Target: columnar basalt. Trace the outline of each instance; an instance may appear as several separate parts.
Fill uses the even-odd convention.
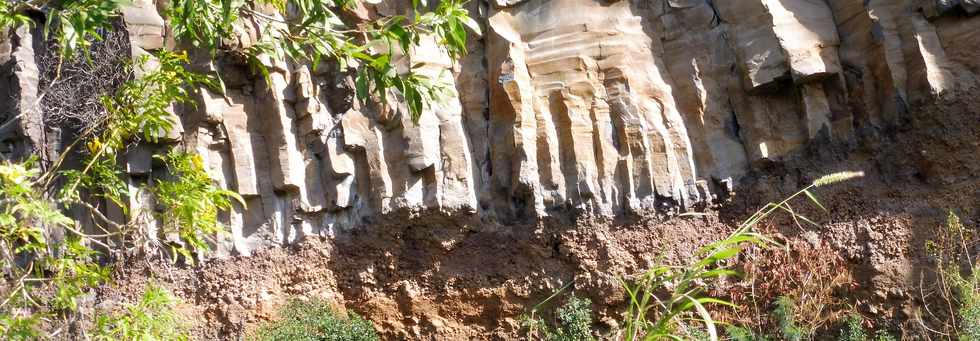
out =
[[[217,184],[240,193],[248,203],[223,217],[232,234],[221,237],[221,252],[247,253],[268,242],[286,243],[308,234],[330,235],[381,219],[436,214],[504,223],[578,214],[612,216],[682,208],[715,200],[761,161],[786,159],[809,142],[853,146],[900,122],[912,102],[927,101],[949,91],[975,85],[980,68],[979,2],[967,0],[751,0],[729,1],[693,0],[617,1],[575,0],[471,2],[471,14],[484,25],[484,36],[471,36],[470,55],[454,62],[431,41],[399,61],[405,65],[422,64],[426,74],[456,86],[450,97],[428,105],[416,123],[395,94],[384,107],[352,100],[350,74],[327,63],[318,67],[263,57],[268,76],[256,75],[235,53],[195,56],[194,69],[222,77],[224,90],[196,89],[198,105],[174,108],[177,125],[169,143],[181,143],[203,155]],[[0,152],[8,159],[55,151],[62,145],[35,107],[38,89],[35,32],[21,28],[0,39]],[[152,1],[134,2],[122,13],[134,55],[177,46]],[[160,175],[149,156],[159,148],[148,146],[130,151],[125,159],[133,190],[131,217],[105,212],[119,219],[151,218],[152,198],[142,188]],[[265,33],[244,20],[235,27],[240,36],[225,44],[246,49]],[[402,9],[399,3],[364,4],[354,14],[365,18]],[[266,15],[281,15],[265,8]]]

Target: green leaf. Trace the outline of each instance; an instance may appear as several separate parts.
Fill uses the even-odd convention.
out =
[[[725,276],[734,276],[739,274],[738,272],[733,270],[727,269],[714,269],[707,271],[703,272],[696,276],[699,278],[709,278]]]
[[[686,295],[684,295],[693,305],[696,309],[697,312],[701,317],[705,323],[705,326],[709,335],[709,339],[712,341],[717,341],[718,339],[717,330],[714,322],[710,314],[700,301]]]
[[[737,246],[714,251],[709,256],[697,263],[697,267],[705,267],[710,265],[715,264],[720,261],[726,259],[736,256],[741,251],[741,247]]]
[[[368,99],[369,93],[368,76],[365,69],[362,69],[358,71],[355,82],[356,92],[357,97],[362,100]]]
[[[464,24],[468,27],[478,36],[482,36],[482,32],[480,26],[478,22],[472,18],[468,16],[466,16],[462,18]]]

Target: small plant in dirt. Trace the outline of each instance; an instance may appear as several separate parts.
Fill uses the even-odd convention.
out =
[[[950,316],[944,327],[948,331],[947,335],[955,335],[960,341],[973,341],[980,340],[980,263],[971,252],[977,248],[979,240],[976,232],[965,228],[959,218],[953,212],[949,212],[945,226],[938,231],[936,238],[926,243],[926,251],[937,260],[936,274],[938,278],[935,290],[946,303]]]
[[[768,335],[755,333],[751,329],[740,326],[730,325],[725,328],[726,333],[731,340],[736,341],[769,341],[773,339]]]
[[[592,318],[591,301],[586,298],[580,298],[572,294],[566,303],[557,309],[554,323],[547,323],[544,318],[536,316],[537,308],[533,309],[531,315],[522,318],[522,323],[527,330],[527,338],[532,339],[554,341],[590,341],[595,339],[592,333]]]
[[[848,316],[845,320],[844,328],[841,331],[840,337],[837,339],[840,341],[864,341],[868,339],[867,333],[862,325],[863,319],[859,314],[853,314]]]
[[[779,331],[783,339],[789,341],[799,341],[807,339],[812,335],[812,329],[807,326],[801,326],[796,320],[795,316],[796,304],[794,300],[785,296],[781,296],[776,300],[773,312],[773,316],[779,329]]]
[[[878,341],[896,341],[896,338],[883,330],[878,330],[872,338],[871,334],[864,328],[864,317],[856,313],[852,313],[844,319],[843,327],[840,331],[840,336],[838,337],[838,341],[867,341],[871,340]]]
[[[724,329],[732,341],[759,341],[782,340],[805,340],[826,339],[817,337],[815,324],[799,322],[793,312],[798,309],[796,304],[790,297],[782,296],[776,300],[772,315],[778,327],[776,331],[778,336],[755,332],[751,329],[743,326],[729,325]],[[840,326],[837,341],[897,341],[894,337],[884,330],[879,330],[872,335],[864,326],[864,317],[856,313],[852,313],[839,322]]]
[[[253,339],[260,341],[364,341],[379,340],[379,336],[371,323],[352,312],[345,314],[339,312],[326,301],[321,299],[313,299],[306,301],[292,300],[283,307],[279,314],[279,318],[264,325],[259,329]]]
[[[180,314],[176,310],[176,306],[180,302],[165,289],[151,283],[146,288],[141,300],[135,304],[127,306],[122,311],[110,314],[100,313],[96,318],[96,325],[89,337],[94,340],[189,340],[188,327],[184,322]]]
[[[706,307],[709,304],[733,305],[728,302],[720,299],[704,296],[706,281],[715,280],[723,276],[736,274],[723,261],[737,256],[744,244],[761,244],[766,242],[766,238],[756,233],[740,229],[725,239],[708,245],[698,251],[701,259],[694,264],[687,266],[670,266],[664,265],[651,268],[638,279],[632,282],[622,281],[628,297],[628,307],[624,324],[624,335],[626,340],[636,340],[692,338],[700,327],[688,325],[691,321],[702,323],[710,340],[718,340],[718,335],[715,323]]]

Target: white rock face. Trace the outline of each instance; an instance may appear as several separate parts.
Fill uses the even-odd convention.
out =
[[[724,193],[759,161],[788,159],[809,142],[854,146],[858,130],[867,137],[897,122],[912,104],[976,83],[980,62],[980,4],[971,0],[798,0],[686,1],[502,0],[470,3],[472,15],[485,26],[483,37],[471,36],[470,55],[452,62],[430,39],[411,56],[397,56],[403,65],[421,65],[425,74],[456,86],[451,97],[427,107],[417,123],[410,120],[404,105],[393,99],[383,111],[373,104],[350,103],[350,79],[333,69],[263,58],[271,73],[266,80],[230,57],[208,62],[205,68],[222,77],[227,88],[220,94],[201,88],[196,109],[179,109],[179,140],[205,156],[217,184],[241,193],[249,205],[226,215],[231,237],[219,247],[245,254],[269,241],[289,242],[306,234],[330,235],[376,221],[443,214],[462,219],[482,219],[504,223],[578,214],[613,216],[659,209],[682,209]],[[19,102],[36,96],[36,77],[32,77],[31,44],[0,39],[1,79],[15,81]],[[166,26],[151,2],[137,1],[124,12],[135,53],[164,47]],[[0,130],[0,141],[12,141],[18,148],[0,148],[7,155],[39,144],[38,124],[27,115],[15,129]],[[144,154],[133,154],[127,170],[144,181],[156,175]],[[240,37],[225,43],[246,48],[262,34],[239,22]],[[371,5],[384,14],[400,7],[389,1]],[[17,107],[1,100],[2,108]],[[17,37],[31,34],[18,29]]]

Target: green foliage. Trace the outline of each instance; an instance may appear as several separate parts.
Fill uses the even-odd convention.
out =
[[[0,35],[5,35],[8,28],[23,25],[27,25],[31,23],[30,18],[25,15],[17,8],[18,3],[10,1],[0,1]]]
[[[846,318],[844,322],[844,326],[838,339],[840,341],[866,341],[868,337],[867,333],[862,325],[863,321],[863,317],[859,314],[853,313]]]
[[[926,250],[937,259],[937,270],[942,288],[939,293],[950,303],[950,310],[956,310],[956,314],[951,322],[959,340],[964,341],[971,341],[980,340],[980,263],[975,260],[971,254],[972,249],[968,245],[975,244],[977,240],[975,232],[965,228],[959,218],[951,210],[947,216],[947,220],[945,226],[939,230],[936,240],[931,240],[926,243]]]
[[[971,263],[967,271],[960,271],[958,264],[947,264],[943,269],[952,284],[959,305],[958,316],[960,325],[958,337],[960,341],[975,341],[980,340],[980,263]],[[954,236],[958,236],[962,243],[972,231],[966,230],[959,219],[954,213],[950,212],[947,218],[947,234]],[[972,262],[969,252],[965,247],[958,256],[967,262]]]
[[[86,53],[93,40],[101,40],[101,31],[111,28],[113,19],[118,17],[119,0],[70,0],[62,1],[36,0],[34,1],[3,1],[0,5],[0,33],[5,34],[8,28],[21,25],[34,25],[33,21],[25,14],[27,10],[41,10],[46,12],[47,20],[44,27],[47,35],[53,34],[57,42],[60,53],[63,57],[69,57],[77,51]]]
[[[372,45],[385,47],[376,49],[374,54],[369,56],[364,53],[357,53],[349,55],[365,65],[358,70],[356,85],[357,96],[363,101],[373,96],[379,98],[381,103],[386,103],[387,89],[396,89],[406,103],[412,119],[416,122],[423,109],[423,105],[445,97],[449,89],[446,84],[415,71],[416,65],[406,72],[399,73],[396,66],[392,64],[394,51],[398,50],[403,54],[409,54],[413,46],[419,45],[424,36],[433,35],[451,58],[460,59],[466,52],[467,27],[480,35],[480,29],[478,23],[468,16],[468,12],[462,7],[464,3],[458,0],[441,1],[434,11],[416,16],[411,23],[405,16],[394,16],[382,21],[376,22],[373,29],[368,33],[372,40]],[[416,12],[419,12],[419,2],[415,1]]]
[[[772,339],[767,335],[760,335],[755,333],[751,330],[744,327],[729,325],[725,327],[726,334],[728,334],[729,338],[734,341],[768,341]]]
[[[428,36],[432,36],[451,58],[458,59],[466,53],[467,28],[480,35],[480,25],[471,18],[460,0],[440,1],[432,11],[426,11],[427,3],[413,1],[413,17],[398,15],[355,25],[344,23],[339,13],[353,6],[350,0],[319,1],[297,0],[289,2],[293,15],[285,17],[269,14],[260,7],[269,6],[287,14],[285,0],[189,0],[167,2],[165,13],[175,37],[197,47],[204,47],[214,53],[223,48],[222,41],[235,35],[234,25],[244,16],[254,20],[264,29],[260,41],[245,52],[261,72],[268,75],[268,71],[260,56],[267,55],[282,61],[286,56],[299,63],[309,62],[316,68],[324,58],[335,60],[343,70],[351,66],[357,69],[360,99],[364,102],[376,97],[385,106],[388,90],[396,90],[405,102],[411,116],[417,120],[424,105],[445,95],[448,86],[417,71],[420,65],[412,65],[405,71],[393,64],[397,55],[407,55]],[[118,15],[121,2],[114,0],[78,0],[66,1],[30,0],[22,2],[0,4],[0,30],[18,24],[31,23],[23,13],[28,9],[39,9],[49,14],[45,29],[57,38],[63,56],[69,56],[76,51],[86,52],[92,41],[102,39],[101,32],[111,28],[112,22]]]
[[[565,304],[556,310],[556,323],[549,323],[536,315],[536,309],[530,316],[522,317],[522,323],[527,330],[529,338],[552,341],[578,341],[595,340],[592,334],[592,318],[591,301],[586,298],[580,298],[572,294]]]
[[[307,301],[291,300],[280,312],[279,319],[263,325],[258,331],[254,339],[264,341],[297,341],[301,340],[318,341],[365,341],[378,340],[379,338],[371,323],[352,312],[343,317],[325,301],[318,299]]]
[[[980,305],[975,303],[971,305],[966,305],[959,309],[960,320],[962,321],[962,329],[958,337],[962,341],[973,341],[980,340]],[[972,299],[977,299],[978,294],[974,291]]]
[[[133,305],[128,305],[123,311],[112,314],[100,313],[96,318],[96,326],[89,336],[92,340],[189,340],[188,328],[181,316],[175,309],[179,301],[175,298],[165,289],[153,284],[149,284],[139,302]]]
[[[153,190],[157,200],[167,209],[160,215],[164,231],[176,231],[183,242],[191,248],[172,246],[176,254],[182,255],[189,261],[193,261],[191,250],[208,250],[209,246],[204,238],[207,235],[214,235],[224,231],[223,226],[218,221],[219,210],[231,210],[233,199],[245,207],[245,202],[237,193],[217,187],[206,171],[200,155],[172,150],[165,156],[156,156],[163,161],[172,175],[172,180],[158,180]]]
[[[70,203],[79,199],[77,190],[80,185],[102,197],[113,201],[121,207],[126,207],[122,200],[128,189],[121,176],[121,170],[116,162],[116,155],[122,152],[127,145],[135,140],[141,139],[151,142],[156,142],[173,128],[174,122],[171,117],[170,109],[173,104],[190,102],[190,97],[186,87],[200,84],[213,85],[212,81],[205,76],[193,73],[183,68],[187,61],[186,54],[163,51],[156,56],[156,66],[141,77],[124,83],[113,96],[102,98],[101,102],[108,113],[101,132],[98,136],[91,137],[86,145],[88,153],[88,159],[82,169],[70,169],[62,172],[67,184],[61,191],[61,199]],[[137,67],[145,67],[149,61],[145,57],[137,62]]]
[[[766,240],[760,235],[746,231],[738,231],[723,240],[712,243],[702,248],[697,254],[702,258],[693,265],[681,267],[663,265],[651,268],[637,280],[632,283],[623,282],[629,301],[625,324],[626,340],[637,340],[642,335],[644,339],[680,338],[675,334],[688,315],[694,315],[703,322],[710,339],[716,341],[718,336],[716,326],[705,306],[711,304],[732,305],[727,301],[703,296],[705,289],[703,285],[704,281],[737,274],[722,262],[737,256],[744,244],[763,244]],[[664,288],[670,288],[668,295],[658,295]]]
[[[108,278],[108,271],[96,262],[96,252],[82,244],[80,235],[70,235],[62,241],[52,242],[46,237],[45,230],[58,228],[75,231],[74,221],[62,214],[55,204],[37,191],[40,171],[32,160],[24,163],[0,163],[0,267],[7,271],[7,284],[0,289],[3,298],[0,307],[0,339],[30,339],[43,335],[36,325],[44,316],[57,316],[77,310],[77,300],[86,290],[103,282]],[[47,292],[47,295],[35,295],[35,291]]]
[[[773,315],[776,321],[783,339],[789,341],[800,341],[806,339],[811,335],[810,331],[798,325],[794,315],[795,303],[790,297],[782,296],[776,300]]]
[[[12,314],[4,313],[0,315],[0,334],[7,340],[17,341],[24,340],[35,340],[40,339],[42,332],[38,329],[38,325],[41,321],[41,314]]]
[[[188,71],[184,66],[188,61],[186,53],[162,51],[155,55],[155,66],[148,65],[148,56],[136,62],[141,68],[153,68],[150,72],[123,84],[114,96],[103,98],[102,102],[109,114],[107,121],[109,125],[102,137],[96,140],[108,146],[113,153],[128,140],[134,137],[141,137],[151,142],[155,142],[166,134],[172,129],[174,122],[169,119],[172,105],[176,103],[190,103],[188,88],[203,85],[215,86],[212,80],[205,76]]]
[[[112,19],[118,17],[117,9],[120,5],[119,0],[69,0],[67,1],[50,1],[48,8],[49,12],[45,31],[49,34],[53,33],[57,39],[62,56],[68,57],[76,51],[87,53],[92,41],[102,39],[100,31],[111,29]],[[57,26],[53,31],[52,26]]]
[[[879,330],[875,335],[875,341],[897,341],[897,338],[895,337],[883,330]]]
[[[408,55],[414,47],[420,45],[424,36],[433,36],[453,59],[461,58],[466,52],[466,27],[479,34],[479,25],[468,14],[460,0],[441,1],[432,12],[423,13],[424,7],[417,1],[413,3],[415,17],[396,15],[351,27],[343,21],[338,13],[352,5],[347,0],[326,1],[299,0],[290,2],[296,16],[284,17],[269,14],[242,0],[198,0],[173,2],[167,11],[177,37],[200,47],[206,47],[213,52],[220,48],[222,39],[232,37],[234,30],[233,24],[241,17],[247,16],[257,21],[263,29],[262,39],[246,51],[253,66],[268,78],[269,72],[261,56],[269,56],[281,61],[287,57],[297,62],[308,62],[316,69],[325,58],[335,60],[342,70],[354,66],[357,70],[357,95],[364,102],[376,97],[382,105],[386,105],[387,92],[392,89],[398,92],[407,105],[410,114],[416,121],[424,105],[445,96],[448,86],[416,71],[417,65],[401,71],[394,63],[398,55]],[[268,5],[286,14],[286,2],[278,0],[260,0],[255,5]]]
[[[108,268],[101,267],[97,262],[97,252],[82,244],[80,238],[76,236],[70,236],[63,244],[62,253],[54,257],[44,258],[44,267],[49,271],[51,284],[55,288],[55,293],[51,300],[50,306],[55,309],[74,311],[78,309],[76,299],[84,294],[85,289],[95,287],[109,278]]]
[[[857,313],[853,313],[845,318],[843,327],[840,332],[839,341],[866,341],[870,340],[879,341],[894,341],[897,339],[884,330],[878,330],[872,338],[869,333],[863,326],[864,317]]]
[[[592,318],[591,301],[586,298],[580,298],[572,296],[566,304],[557,310],[557,316],[560,327],[556,331],[554,337],[549,339],[556,341],[573,341],[594,340],[591,333],[592,325]]]
[[[170,1],[165,14],[170,20],[174,35],[179,39],[189,42],[196,47],[206,47],[213,50],[219,47],[222,39],[231,35],[233,29],[232,25],[238,18],[240,8],[246,5],[242,0],[195,0],[190,1]]]
[[[46,251],[47,242],[39,224],[50,224],[56,226],[69,226],[74,222],[54,208],[51,203],[40,199],[35,190],[37,176],[41,173],[32,160],[22,164],[6,163],[0,164],[0,198],[4,198],[0,203],[0,234],[3,244],[4,266],[12,265],[14,261],[13,256],[18,253],[26,252],[37,253]]]

